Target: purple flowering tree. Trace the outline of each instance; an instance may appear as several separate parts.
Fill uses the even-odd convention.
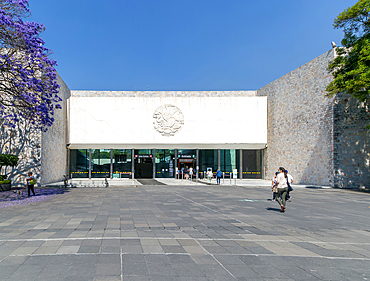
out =
[[[58,103],[62,100],[58,95],[59,86],[57,82],[57,74],[54,68],[57,64],[55,60],[50,59],[51,51],[44,47],[44,42],[40,36],[45,29],[45,25],[32,22],[24,21],[21,19],[29,15],[28,0],[0,0],[0,117],[5,123],[5,124],[14,128],[20,119],[26,120],[32,125],[45,131],[51,126],[54,120],[53,116],[55,108],[62,108]]]

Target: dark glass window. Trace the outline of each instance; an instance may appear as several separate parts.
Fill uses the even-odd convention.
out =
[[[131,173],[132,166],[131,149],[113,149],[113,160],[112,158],[113,166],[113,177],[116,178],[129,178]]]
[[[94,178],[102,178],[106,177],[109,178],[110,176],[110,170],[111,154],[110,149],[92,149],[91,152],[91,177]]]
[[[153,159],[152,150],[150,149],[143,149],[139,150],[134,150],[134,162],[135,178],[153,178]]]
[[[199,150],[199,168],[200,176],[202,177],[204,173],[204,172],[208,171],[208,168],[211,168],[214,174],[216,173],[218,165],[217,149],[214,149],[210,150]]]
[[[221,171],[228,175],[233,172],[234,169],[238,169],[238,174],[240,173],[239,168],[240,163],[239,162],[239,156],[240,150],[230,149],[221,149],[220,152],[220,167]]]
[[[156,151],[155,157],[156,169],[156,177],[161,178],[173,178],[174,176],[174,162],[175,154],[174,150],[159,149],[157,150]]]
[[[72,178],[88,178],[89,176],[89,149],[71,149],[70,152],[70,174]]]
[[[262,168],[261,150],[243,150],[242,154],[243,170],[243,178],[260,179],[262,178],[261,168]]]

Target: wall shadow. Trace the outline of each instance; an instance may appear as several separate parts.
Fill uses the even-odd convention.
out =
[[[3,167],[2,171],[0,171],[0,174],[8,174],[8,179],[12,180],[12,185],[25,185],[25,178],[30,170],[35,175],[40,174],[41,160],[41,132],[38,130],[32,127],[32,125],[22,119],[17,123],[15,128],[5,125],[4,120],[0,120],[0,132],[1,136],[0,141],[0,154],[12,154],[19,157],[19,161],[17,167]]]
[[[337,95],[334,107],[334,137],[333,141],[334,151],[334,186],[341,188],[354,188],[363,187],[370,188],[370,130],[365,129],[366,125],[370,125],[370,101],[362,102],[344,93]]]

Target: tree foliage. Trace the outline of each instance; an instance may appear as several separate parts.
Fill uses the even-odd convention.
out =
[[[343,29],[344,33],[344,37],[341,42],[343,47],[336,47],[337,57],[329,64],[328,69],[334,76],[334,80],[328,85],[326,89],[329,96],[344,92],[348,93],[362,102],[369,99],[370,89],[370,4],[370,0],[359,0],[356,4],[340,13],[334,21],[333,28]]]
[[[28,0],[0,0],[0,118],[3,118],[13,128],[20,118],[27,120],[36,126],[44,130],[54,122],[53,116],[55,108],[60,108],[58,102],[62,101],[58,95],[57,73],[54,67],[58,64],[50,58],[51,51],[44,46],[44,42],[40,36],[45,29],[45,25],[32,22],[23,21],[23,18],[29,15]]]
[[[18,156],[10,154],[0,154],[0,173],[3,166],[7,167],[8,166],[14,167],[15,166],[18,164],[18,160],[19,160]]]

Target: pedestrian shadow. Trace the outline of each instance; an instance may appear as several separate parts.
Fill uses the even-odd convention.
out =
[[[275,211],[280,212],[281,209],[279,208],[273,208],[269,207],[267,208],[266,209],[266,210],[271,211]]]
[[[27,200],[34,201],[38,198],[44,198],[53,195],[62,194],[70,191],[66,190],[68,189],[54,188],[34,188],[35,192],[35,196],[28,197],[28,192],[27,188],[12,188],[12,190],[0,192],[0,202],[7,202]]]

